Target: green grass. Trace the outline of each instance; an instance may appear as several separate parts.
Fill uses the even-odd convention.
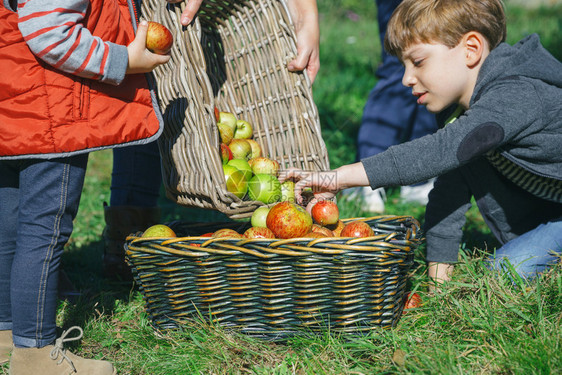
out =
[[[126,284],[111,282],[100,277],[102,248],[100,237],[104,225],[102,203],[108,200],[111,169],[111,150],[91,154],[84,191],[74,232],[63,258],[63,267],[84,297],[75,302],[61,301],[58,317],[59,326],[67,328],[75,324],[85,328],[85,338],[72,349],[84,356],[112,361],[122,374],[391,374],[399,373],[446,374],[562,374],[562,268],[556,267],[530,286],[514,286],[508,277],[492,274],[483,267],[484,250],[497,245],[475,208],[468,212],[461,260],[455,270],[454,279],[437,295],[427,294],[426,267],[423,258],[423,245],[417,252],[410,280],[411,288],[421,293],[424,303],[422,307],[405,315],[394,329],[373,331],[369,336],[361,338],[340,337],[333,335],[295,338],[286,343],[269,343],[199,322],[187,326],[180,332],[157,335],[150,325],[140,293]],[[319,3],[321,14],[321,70],[313,88],[332,167],[355,161],[355,140],[365,99],[375,82],[374,73],[380,57],[375,8],[372,1],[336,0]],[[538,32],[547,48],[560,59],[562,7],[526,11],[508,6],[508,40],[512,43],[530,32]],[[214,211],[180,207],[167,200],[163,193],[160,201],[166,221],[188,218],[193,221],[226,221],[226,216]],[[397,191],[390,189],[386,213],[411,215],[423,221],[424,208],[418,205],[401,203]],[[343,217],[371,216],[359,203],[340,199]],[[6,364],[0,369],[7,374]]]

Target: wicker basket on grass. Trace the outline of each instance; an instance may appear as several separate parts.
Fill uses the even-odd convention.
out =
[[[231,113],[251,123],[254,129],[253,137],[260,145],[266,156],[279,162],[281,168],[296,167],[312,170],[328,170],[329,166],[326,148],[321,136],[317,110],[312,99],[310,83],[306,74],[289,72],[285,66],[296,56],[296,44],[293,26],[284,0],[241,0],[237,1],[205,0],[197,16],[190,26],[182,27],[179,20],[186,3],[168,4],[163,0],[143,0],[143,18],[164,24],[173,32],[175,41],[170,62],[157,68],[154,72],[157,82],[159,101],[164,114],[165,130],[159,141],[162,158],[164,185],[169,198],[181,205],[219,210],[232,218],[248,217],[262,203],[238,198],[227,190],[220,156],[219,135],[214,114],[214,108]]]
[[[228,226],[242,233],[248,223],[235,222],[214,224],[178,225],[173,227],[181,237],[168,239],[131,236],[127,239],[127,258],[146,304],[146,310],[156,328],[163,330],[177,327],[193,319],[201,319],[254,336],[275,340],[301,334],[327,332],[362,334],[378,328],[395,326],[401,314],[408,281],[407,274],[413,262],[414,251],[421,240],[418,221],[408,216],[381,216],[369,218],[343,220],[365,220],[373,229],[376,235],[366,238],[341,238],[245,239],[197,237],[204,233]]]

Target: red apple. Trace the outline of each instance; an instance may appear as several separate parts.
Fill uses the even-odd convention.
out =
[[[272,230],[276,238],[281,238],[285,239],[289,238],[300,237],[309,232],[310,232],[312,225],[312,218],[305,209],[291,202],[286,201],[284,202],[278,203],[271,208],[266,219],[267,227]]]
[[[422,301],[421,298],[418,293],[414,293],[408,292],[405,297],[405,302],[403,314],[406,314],[406,310],[413,308],[417,308],[417,307],[421,306]]]
[[[250,180],[248,184],[248,194],[250,199],[255,201],[259,201],[263,203],[268,204],[278,202],[281,196],[281,185],[279,181],[276,177],[269,174],[255,174]]]
[[[253,133],[253,129],[250,123],[244,120],[238,120],[236,123],[236,128],[234,132],[234,138],[239,139],[248,139],[252,137]]]
[[[199,236],[200,237],[212,237],[214,233],[212,232],[207,232],[209,233],[205,233]]]
[[[312,231],[308,233],[302,236],[302,237],[309,238],[324,238],[328,237],[324,234],[319,232],[317,232]]]
[[[173,36],[169,29],[168,29],[163,25],[159,23],[155,22],[148,22],[148,25],[146,41],[146,48],[155,54],[159,54],[163,55],[167,54],[170,50],[173,44]]]
[[[338,207],[335,202],[328,200],[321,200],[314,205],[311,210],[311,214],[315,222],[319,223],[321,225],[332,225],[336,224],[339,219],[339,211]]]
[[[235,115],[229,112],[219,112],[217,123],[221,123],[226,125],[232,129],[233,135],[236,129],[236,124],[237,120]]]
[[[261,147],[258,143],[258,142],[252,139],[247,139],[247,142],[249,142],[251,147],[251,152],[250,159],[251,159],[263,156],[262,155],[262,151]]]
[[[235,231],[235,230],[228,228],[223,228],[218,230],[213,233],[213,237],[218,238],[218,237],[237,238],[242,238],[242,235]]]
[[[245,231],[243,235],[243,237],[248,238],[275,238],[275,237],[272,231],[266,227],[251,227]]]
[[[231,150],[233,154],[233,158],[236,159],[243,159],[248,160],[251,154],[251,147],[247,140],[243,139],[233,139],[228,145]]]
[[[342,230],[340,236],[343,237],[367,237],[374,236],[374,232],[372,228],[364,221],[357,220],[347,223]]]
[[[266,219],[270,209],[270,207],[266,206],[261,206],[256,209],[253,213],[250,220],[253,227],[262,227],[267,228]]]
[[[277,161],[264,157],[256,157],[258,158],[253,158],[248,161],[250,165],[254,174],[269,174],[274,176],[278,175],[279,168],[279,164]]]
[[[327,237],[335,237],[334,233],[329,229],[327,227],[321,226],[318,224],[313,224],[312,227],[311,231],[313,232],[322,234]]]
[[[214,108],[214,115],[217,123],[220,122],[220,112],[216,106]]]
[[[226,144],[222,143],[221,142],[220,148],[221,146],[221,154],[222,164],[224,165],[228,163],[228,161],[232,160],[233,159],[233,155],[230,149]]]
[[[232,166],[228,165],[223,165],[223,170],[225,175],[226,185],[227,190],[235,195],[241,199],[246,195],[248,188],[248,181],[245,176],[243,172]]]

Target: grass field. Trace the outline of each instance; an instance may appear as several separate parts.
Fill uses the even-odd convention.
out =
[[[113,361],[121,374],[391,374],[398,373],[445,374],[562,374],[562,268],[555,267],[537,282],[527,285],[491,273],[482,266],[485,252],[497,245],[476,209],[469,210],[460,262],[456,268],[453,281],[444,286],[440,294],[428,295],[423,245],[416,254],[415,264],[411,272],[410,287],[422,294],[424,305],[403,317],[394,329],[376,330],[365,337],[354,338],[331,335],[296,338],[284,343],[265,342],[212,326],[196,322],[181,331],[159,336],[155,334],[144,311],[144,304],[137,289],[126,284],[110,282],[101,277],[101,233],[104,226],[102,202],[108,201],[112,156],[111,151],[91,153],[84,191],[74,232],[63,258],[63,267],[82,295],[76,302],[61,301],[58,317],[59,327],[82,326],[85,332],[84,339],[72,349],[80,355]],[[355,140],[365,99],[375,82],[374,72],[380,59],[375,7],[372,1],[346,0],[319,1],[321,16],[321,70],[313,88],[332,168],[355,161]],[[545,46],[561,60],[562,56],[562,7],[523,10],[508,4],[508,40],[511,44],[530,32],[539,33]],[[227,218],[217,212],[180,207],[167,200],[163,193],[160,202],[164,212],[164,220],[221,221]],[[390,189],[386,213],[411,215],[423,221],[424,206],[400,203],[398,191]],[[357,202],[342,202],[340,206],[344,217],[371,216]],[[8,373],[6,364],[0,370]]]

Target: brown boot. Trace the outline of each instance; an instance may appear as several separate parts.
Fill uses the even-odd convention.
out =
[[[116,370],[110,362],[106,361],[85,359],[65,350],[63,347],[64,342],[79,340],[83,334],[81,327],[73,327],[68,330],[63,332],[62,336],[56,340],[55,345],[48,345],[42,348],[20,348],[14,347],[10,361],[10,375],[28,375],[32,374],[51,375],[68,375],[72,374],[81,375],[116,375]],[[79,330],[79,336],[72,338],[65,337],[74,329]]]
[[[11,352],[13,347],[12,336],[12,331],[10,330],[1,330],[0,333],[0,364],[4,363],[8,361],[9,361],[10,352]]]
[[[103,264],[105,276],[112,279],[128,281],[132,280],[132,276],[130,268],[125,262],[125,255],[124,246],[126,237],[132,233],[139,231],[143,231],[152,225],[159,223],[161,214],[160,207],[115,206],[109,207],[104,201],[104,214],[106,225],[103,232],[104,244],[104,255]]]

